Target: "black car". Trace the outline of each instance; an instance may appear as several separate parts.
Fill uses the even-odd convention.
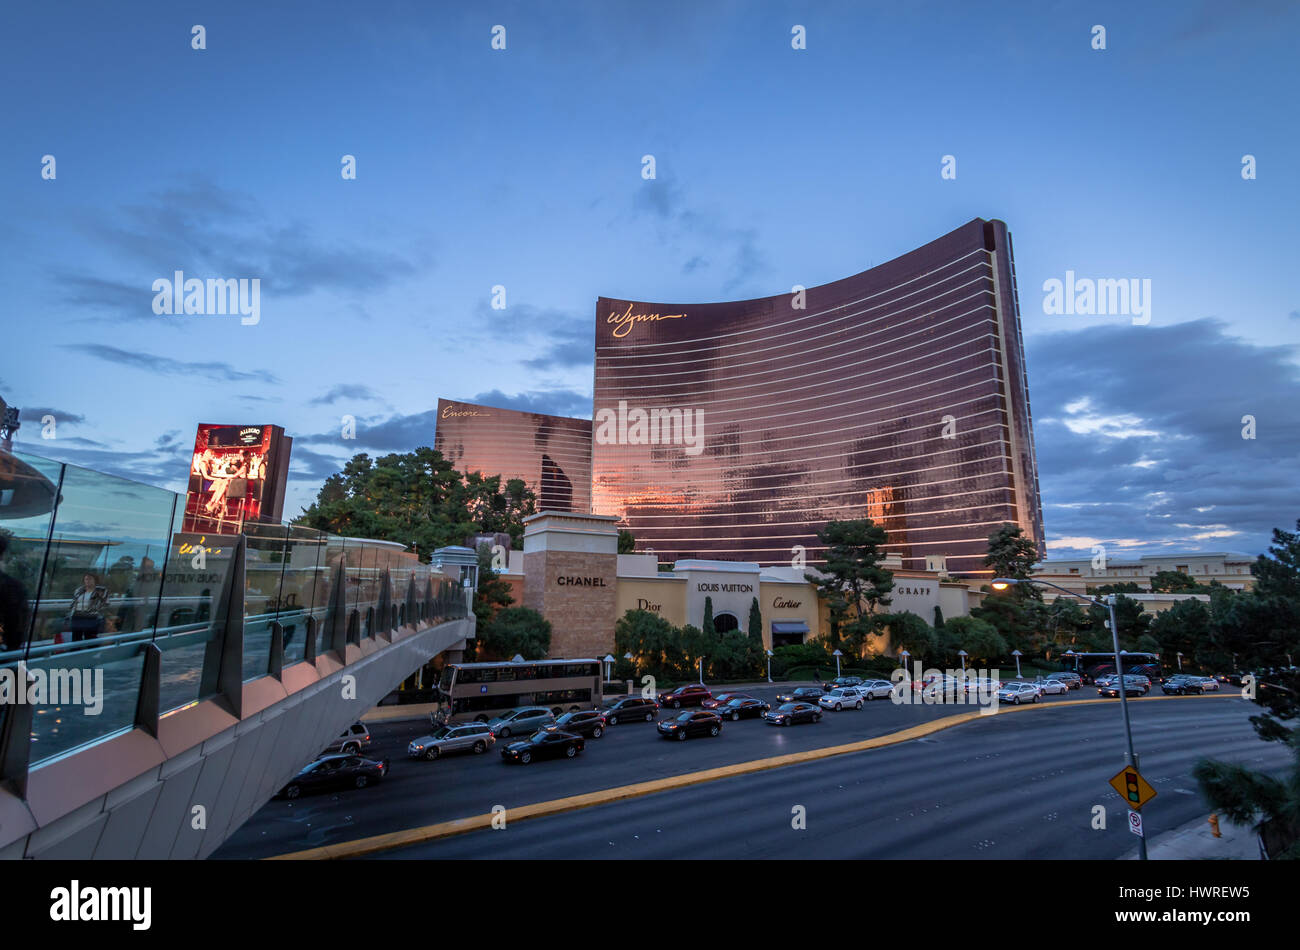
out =
[[[661,738],[684,740],[689,737],[706,735],[715,737],[720,734],[722,726],[721,717],[715,712],[708,710],[685,711],[672,718],[660,722],[657,727]]]
[[[779,707],[764,714],[762,718],[770,724],[786,726],[806,722],[819,723],[823,715],[820,707],[803,702],[787,702]]]
[[[655,720],[659,709],[659,704],[652,699],[640,697],[625,697],[606,707],[596,710],[605,717],[607,725],[613,726],[620,722],[643,721],[651,722]]]
[[[751,697],[738,697],[730,700],[724,705],[713,710],[723,718],[736,721],[742,718],[754,718],[759,717],[770,709],[769,704],[761,700]]]
[[[373,760],[353,755],[331,755],[319,759],[302,769],[297,776],[282,788],[277,796],[295,800],[301,793],[341,787],[363,788],[381,781],[388,772],[388,760]]]
[[[600,738],[603,734],[607,723],[605,715],[596,710],[584,710],[565,713],[557,718],[554,724],[543,727],[548,731],[560,731],[593,738]]]
[[[855,676],[840,676],[830,681],[827,685],[825,691],[840,687],[849,686],[855,687],[861,686],[864,682],[862,678]]]
[[[1166,678],[1161,684],[1162,692],[1167,695],[1203,694],[1204,690],[1200,677],[1178,675]]]
[[[779,703],[797,703],[816,704],[818,699],[826,692],[821,687],[799,687],[790,692],[778,694],[776,698]]]
[[[702,708],[717,711],[731,700],[738,698],[752,698],[747,693],[729,692],[724,692],[706,700],[701,704]]]
[[[583,751],[585,744],[584,738],[576,734],[555,730],[542,729],[532,735],[528,739],[510,744],[501,750],[503,761],[527,764],[536,759],[564,757],[573,758]]]

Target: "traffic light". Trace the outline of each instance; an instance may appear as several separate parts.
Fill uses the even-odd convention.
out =
[[[1137,773],[1133,771],[1125,771],[1126,794],[1129,801],[1137,804],[1140,800],[1140,796]]]

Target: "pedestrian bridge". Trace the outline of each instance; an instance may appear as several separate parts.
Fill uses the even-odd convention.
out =
[[[0,659],[0,858],[205,858],[328,743],[430,659],[445,651],[462,649],[475,632],[465,587],[394,544],[346,538],[296,526],[253,524],[236,535],[199,535],[180,532],[184,496],[39,458],[0,453],[0,524],[10,547],[0,569],[23,585],[27,596],[21,632],[5,627]],[[69,623],[92,609],[94,623]]]

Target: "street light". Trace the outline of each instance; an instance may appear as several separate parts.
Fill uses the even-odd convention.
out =
[[[700,685],[703,685],[703,659],[706,657],[703,655],[698,658],[699,676],[699,681]]]
[[[1178,668],[1181,673],[1182,666],[1181,668],[1181,662],[1183,655],[1180,650],[1176,655]]]
[[[1020,658],[1023,654],[1018,649],[1011,652],[1015,659],[1017,670],[1017,677],[1019,680],[1022,676],[1020,662]]]
[[[773,683],[771,676],[771,661],[774,654],[771,649],[765,650],[767,661],[767,680],[769,683]]]
[[[603,661],[605,665],[605,681],[609,683],[612,671],[612,665],[615,661],[613,655],[607,654]]]
[[[836,660],[836,678],[840,678],[840,659],[843,654],[838,648],[832,653]]]
[[[907,670],[908,660],[910,654],[908,650],[904,649],[899,652],[899,656],[902,661],[902,667],[905,673],[906,678],[910,680],[910,675]]]
[[[1113,649],[1116,666],[1117,682],[1128,753],[1128,760],[1136,771],[1138,763],[1133,746],[1131,725],[1123,679],[1124,674],[1118,638],[1118,629],[1114,610],[1116,594],[1109,594],[1104,602],[1094,598],[1037,578],[995,578],[991,585],[994,590],[1003,591],[1012,585],[1021,583],[1034,584],[1050,587],[1098,606],[1107,608],[1109,615],[1109,627],[1112,634]],[[1146,840],[1144,836],[1139,836],[1139,859],[1147,860]]]
[[[959,650],[958,653],[961,662],[963,673],[965,670],[965,660],[968,655],[967,651]]]

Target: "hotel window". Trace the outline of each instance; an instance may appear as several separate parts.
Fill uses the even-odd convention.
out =
[[[1178,572],[1186,574],[1189,573],[1188,565],[1177,565],[1176,569]]]
[[[1073,575],[1078,575],[1079,573],[1079,569],[1077,568],[1070,568],[1069,573]]]

